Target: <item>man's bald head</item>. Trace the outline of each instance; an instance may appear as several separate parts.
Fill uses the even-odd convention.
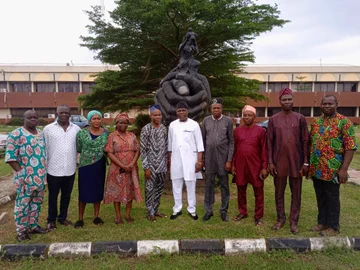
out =
[[[29,110],[24,113],[24,127],[29,130],[34,130],[38,124],[39,120],[37,112],[33,110]]]

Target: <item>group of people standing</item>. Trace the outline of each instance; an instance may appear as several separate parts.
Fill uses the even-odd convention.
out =
[[[206,222],[212,217],[215,198],[215,179],[218,178],[221,191],[220,217],[225,222],[229,221],[228,212],[230,195],[229,188],[229,174],[233,174],[233,183],[237,185],[238,199],[238,213],[232,220],[238,222],[248,217],[246,193],[248,184],[253,186],[255,201],[254,221],[256,226],[263,226],[264,204],[264,181],[270,172],[274,179],[277,220],[271,229],[279,231],[286,223],[284,195],[288,177],[291,191],[290,230],[294,235],[299,232],[298,226],[301,204],[302,177],[312,178],[318,205],[317,225],[311,229],[324,235],[331,235],[339,232],[340,201],[339,194],[340,184],[347,182],[347,170],[357,147],[354,128],[350,120],[336,112],[338,101],[334,95],[324,96],[321,102],[322,115],[314,120],[310,133],[304,116],[292,111],[294,97],[291,89],[285,88],[278,94],[282,111],[270,117],[267,131],[255,124],[256,108],[246,105],[242,111],[242,119],[244,124],[233,129],[232,119],[222,114],[223,106],[221,99],[213,99],[211,106],[211,115],[204,118],[200,125],[188,117],[189,107],[183,100],[176,105],[177,120],[171,122],[168,129],[162,123],[162,113],[159,105],[153,105],[150,109],[151,122],[141,129],[140,144],[134,134],[126,130],[130,122],[127,113],[119,113],[115,120],[116,130],[110,134],[101,124],[102,113],[95,110],[88,113],[89,127],[81,130],[69,121],[70,107],[62,105],[57,108],[57,120],[40,131],[37,127],[38,117],[35,111],[27,111],[24,116],[24,126],[16,129],[9,134],[6,147],[5,161],[14,169],[14,179],[17,190],[14,213],[18,241],[30,239],[29,233],[44,233],[56,229],[57,223],[66,226],[73,226],[72,222],[67,219],[67,213],[74,182],[76,167],[78,167],[79,194],[78,201],[79,217],[74,226],[80,229],[84,226],[83,215],[87,203],[94,204],[94,224],[101,225],[105,222],[99,217],[101,201],[114,204],[116,224],[124,224],[120,209],[122,202],[125,206],[125,221],[132,224],[131,210],[133,200],[142,201],[137,163],[140,155],[145,179],[145,201],[148,221],[153,222],[167,215],[159,211],[160,199],[163,192],[166,172],[170,172],[174,202],[170,219],[174,220],[182,214],[182,194],[184,182],[187,190],[188,215],[194,220],[199,219],[196,210],[196,180],[205,176],[204,215],[202,219]],[[49,206],[46,228],[39,227],[38,220],[46,183],[48,184]],[[105,181],[107,159],[111,159],[108,175]],[[61,190],[60,209],[58,214],[57,199]]]

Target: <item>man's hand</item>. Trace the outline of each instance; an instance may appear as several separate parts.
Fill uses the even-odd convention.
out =
[[[234,165],[232,168],[232,175],[236,175],[236,169]]]
[[[150,180],[151,176],[151,170],[150,169],[146,169],[145,171],[144,169],[145,179],[146,180]]]
[[[264,180],[266,179],[268,175],[268,171],[266,169],[262,169],[260,173],[260,177],[263,181]]]
[[[202,163],[203,162],[199,161],[197,163],[196,161],[195,167],[195,171],[196,173],[201,171],[202,169]]]
[[[277,173],[275,165],[273,163],[269,163],[268,168],[269,173],[274,177],[278,174]]]
[[[305,165],[303,165],[300,171],[300,173],[299,171],[301,177],[306,176],[304,177],[308,178],[309,166]]]
[[[347,174],[347,170],[346,170],[342,168],[340,168],[340,169],[337,174],[338,174],[339,182],[339,183],[343,184],[344,182],[345,184],[348,179]]]
[[[232,168],[232,165],[230,161],[227,161],[225,164],[225,171],[230,172],[231,172]]]

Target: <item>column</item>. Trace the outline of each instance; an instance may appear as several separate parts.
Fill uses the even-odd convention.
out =
[[[311,107],[311,113],[310,117],[314,117],[314,107]]]
[[[82,84],[83,83],[79,82],[79,92],[82,93],[83,92],[82,88]]]
[[[31,92],[33,92],[34,94],[35,90],[35,84],[32,80],[31,85]]]
[[[359,113],[360,109],[359,107],[356,107],[356,112],[355,116],[358,117],[360,117],[360,111]]]
[[[315,92],[315,82],[312,82],[312,92]]]
[[[337,90],[338,82],[335,82],[335,92],[339,92]]]
[[[58,93],[59,91],[58,83],[56,80],[55,85],[55,92]]]
[[[265,107],[265,117],[268,117],[268,107]]]

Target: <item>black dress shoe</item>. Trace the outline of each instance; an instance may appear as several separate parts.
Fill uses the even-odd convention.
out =
[[[228,214],[226,212],[222,212],[224,213],[221,213],[221,218],[224,222],[228,222],[229,218],[228,219]]]
[[[45,234],[49,232],[49,229],[45,228],[40,228],[42,227],[38,226],[36,227],[32,229],[31,229],[29,233],[32,234]]]
[[[176,213],[173,213],[170,217],[171,220],[173,220],[177,218],[178,216],[182,215],[182,211],[180,211]]]
[[[207,221],[211,219],[210,218],[214,215],[213,214],[212,212],[208,212],[204,215],[203,220],[203,221]]]
[[[21,242],[24,241],[29,240],[31,239],[27,231],[25,231],[17,233],[17,237],[15,238],[19,241],[17,242]]]
[[[189,216],[194,220],[198,220],[198,217],[196,213],[195,212],[193,213],[188,212]]]

